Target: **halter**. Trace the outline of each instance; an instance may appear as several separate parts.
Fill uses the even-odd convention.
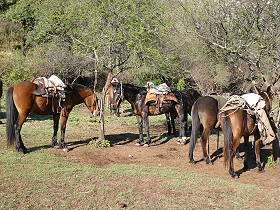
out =
[[[120,96],[116,102],[117,106],[117,110],[119,111],[120,105],[121,103],[124,99],[124,95],[123,91],[124,93],[122,82],[120,82],[120,89],[121,93]]]

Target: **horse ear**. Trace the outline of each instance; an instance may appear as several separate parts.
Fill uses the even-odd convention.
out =
[[[267,91],[265,92],[267,92],[269,96],[270,96],[274,95],[272,93],[272,85],[270,85],[267,87]]]
[[[256,86],[254,86],[255,90],[257,94],[260,94],[261,90]]]

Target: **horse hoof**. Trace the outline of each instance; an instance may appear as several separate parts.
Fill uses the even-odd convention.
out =
[[[146,143],[142,146],[145,147],[149,147],[150,145]]]
[[[231,176],[233,177],[231,178],[238,179],[239,177],[240,176],[236,173],[233,173]]]
[[[18,152],[24,154],[28,153],[27,152],[27,149],[25,148],[18,148]]]
[[[259,168],[258,171],[260,173],[264,173],[266,171],[262,168]]]
[[[239,155],[235,157],[237,160],[244,160],[244,158]]]
[[[188,162],[194,165],[196,164],[196,161],[192,159],[193,160],[191,160]]]
[[[134,145],[136,146],[143,146],[143,143],[140,142],[139,144],[139,142]]]
[[[65,152],[69,152],[69,149],[67,148],[63,148],[64,153]]]
[[[206,164],[211,165],[209,164],[213,165],[213,162],[212,161],[208,159],[207,161],[206,159]]]
[[[182,140],[180,144],[183,145],[187,144],[186,140]]]

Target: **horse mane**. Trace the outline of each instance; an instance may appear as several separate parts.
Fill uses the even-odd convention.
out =
[[[126,88],[128,88],[138,92],[143,92],[143,91],[147,92],[146,88],[144,87],[140,87],[133,84],[125,83],[121,85],[128,87]]]
[[[81,84],[75,83],[71,84],[67,84],[65,89],[68,93],[69,90],[71,92],[77,89],[80,89],[91,90],[92,92],[91,88],[85,86]]]

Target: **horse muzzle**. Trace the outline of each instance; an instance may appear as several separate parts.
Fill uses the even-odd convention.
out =
[[[93,111],[92,114],[93,117],[99,116],[100,112],[98,111]]]

